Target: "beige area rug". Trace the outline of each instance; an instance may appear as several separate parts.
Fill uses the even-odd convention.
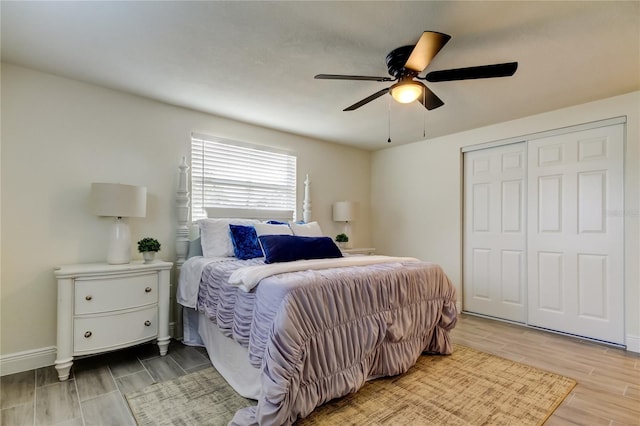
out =
[[[449,356],[421,356],[415,366],[402,376],[380,379],[369,382],[357,393],[330,402],[318,408],[308,418],[298,421],[297,425],[520,425],[542,425],[576,385],[575,380],[455,344],[454,353]],[[256,403],[238,396],[212,367],[169,381],[156,384],[126,396],[138,425],[226,425],[237,409]]]

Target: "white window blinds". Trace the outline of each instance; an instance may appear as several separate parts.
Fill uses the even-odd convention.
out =
[[[205,207],[216,207],[283,210],[295,210],[296,202],[296,156],[260,147],[254,147],[211,137],[192,135],[191,158],[191,203],[192,221],[207,217]]]

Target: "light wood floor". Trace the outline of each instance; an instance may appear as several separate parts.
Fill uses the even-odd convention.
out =
[[[1,424],[5,426],[32,425],[62,425],[66,426],[95,425],[135,425],[123,396],[124,393],[143,388],[155,381],[164,381],[208,366],[209,362],[203,350],[184,346],[172,341],[168,356],[159,358],[156,346],[151,344],[105,355],[81,359],[74,365],[72,379],[58,383],[55,369],[51,367],[1,377]],[[640,425],[640,355],[582,340],[463,314],[452,334],[454,342],[573,378],[579,383],[545,425]]]
[[[453,331],[453,341],[489,353],[569,377],[576,380],[578,384],[545,424],[549,426],[566,425],[640,425],[640,356],[635,353],[579,339],[521,326],[467,315],[463,315]]]
[[[57,372],[53,366],[5,376],[0,379],[1,395],[1,426],[39,425],[80,426],[86,425],[107,426],[121,426],[136,425],[123,394],[141,389],[153,383],[172,379],[211,366],[210,362],[203,348],[187,347],[172,339],[167,356],[159,357],[157,344],[148,344],[107,354],[79,359],[73,365],[71,378],[63,383],[58,381]]]

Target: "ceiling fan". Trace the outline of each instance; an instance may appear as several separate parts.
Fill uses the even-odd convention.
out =
[[[418,75],[426,69],[431,61],[450,39],[449,35],[439,32],[425,31],[415,45],[402,46],[391,51],[386,58],[386,62],[389,74],[393,77],[383,77],[352,75],[318,74],[313,78],[317,79],[340,80],[356,80],[386,82],[398,81],[391,86],[381,90],[344,109],[343,111],[353,111],[389,92],[398,103],[408,103],[418,100],[430,111],[444,105],[443,101],[437,96],[423,83],[417,80],[425,80],[431,82],[436,82],[512,76],[517,69],[519,63],[513,62],[434,71],[427,73],[423,78]]]

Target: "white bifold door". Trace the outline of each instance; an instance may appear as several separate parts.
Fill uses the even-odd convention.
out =
[[[463,296],[464,310],[618,344],[624,344],[623,212],[623,154],[624,126],[617,124],[464,153],[464,227]]]

